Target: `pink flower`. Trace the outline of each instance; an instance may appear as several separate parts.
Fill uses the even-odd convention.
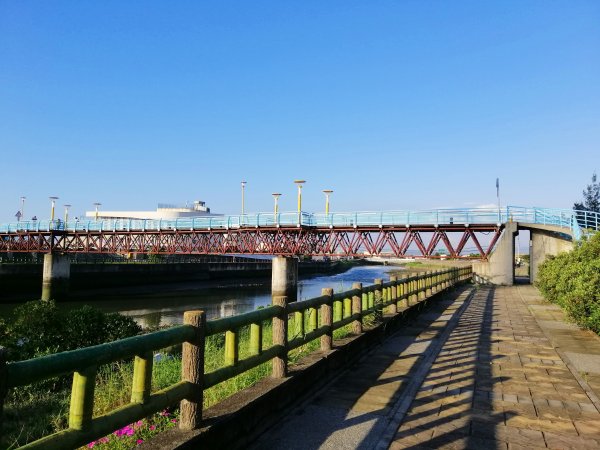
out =
[[[104,437],[100,439],[99,442],[104,443],[105,443],[109,442],[109,438],[108,437]]]
[[[137,445],[140,445],[143,441],[143,439],[138,439],[136,442]]]
[[[93,448],[95,446],[96,442],[97,441],[92,441],[94,442],[90,442],[87,446],[89,448]]]
[[[150,431],[154,431],[156,428],[156,426],[155,425],[151,425],[149,428]]]
[[[140,427],[143,425],[143,420],[140,420],[136,422],[135,425],[135,426]]]
[[[177,421],[177,419],[171,419],[172,424],[173,423],[176,423]]]

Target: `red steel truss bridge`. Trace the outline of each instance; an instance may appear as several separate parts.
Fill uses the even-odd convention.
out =
[[[501,209],[445,209],[421,211],[362,212],[321,214],[299,213],[263,213],[232,216],[207,216],[169,220],[146,220],[128,219],[55,221],[24,221],[0,225],[0,252],[83,253],[125,254],[130,253],[175,254],[201,254],[291,255],[358,257],[370,256],[435,258],[439,257],[462,258],[487,258],[493,249],[506,223],[511,221],[533,224],[553,225],[568,230],[577,240],[584,234],[600,229],[600,213],[557,209],[508,206]]]
[[[52,221],[25,222],[0,226],[0,252],[83,253],[123,254],[130,253],[169,254],[233,254],[290,256],[295,255],[338,257],[362,257],[379,256],[383,257],[452,258],[487,258],[501,234],[506,213],[498,210],[442,210],[411,212],[309,214],[308,213],[252,214],[240,216],[218,216],[171,220],[136,220],[124,219],[68,222]]]

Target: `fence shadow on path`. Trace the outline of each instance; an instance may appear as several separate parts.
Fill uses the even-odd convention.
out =
[[[361,359],[314,397],[293,411],[277,428],[268,431],[251,448],[315,449],[320,448],[349,448],[370,449],[378,445],[400,401],[415,383],[419,384],[424,378],[421,368],[425,359],[431,357],[428,348],[432,342],[439,341],[450,320],[458,318],[463,302],[457,300],[458,296],[464,301],[475,288],[464,286],[441,295],[408,316],[397,332],[385,340],[382,345]],[[468,358],[482,346],[479,330],[472,322],[478,314],[483,317],[483,312],[466,310],[462,313],[474,316],[468,324],[462,320],[457,322],[461,329],[457,336],[451,335],[445,353],[432,357],[452,359],[449,363],[436,361],[437,367],[428,374],[424,391],[419,391],[419,397],[416,401],[420,404],[419,416],[411,417],[411,421],[417,420],[423,426],[414,428],[418,432],[446,424],[450,426],[461,414],[448,413],[427,426],[424,422],[428,410],[434,409],[429,400],[444,398],[451,394],[445,393],[453,382],[464,386],[474,386],[474,369],[462,358]],[[459,408],[467,401],[459,395],[445,404],[445,408]],[[443,373],[443,364],[455,365],[454,379],[449,381]]]
[[[504,411],[494,409],[494,386],[506,381],[506,377],[494,376],[492,361],[500,356],[492,354],[493,339],[492,335],[497,329],[497,321],[494,312],[494,287],[479,288],[432,366],[398,431],[391,446],[392,449],[453,448],[502,448],[502,442],[496,442],[496,430],[498,425],[504,423]]]

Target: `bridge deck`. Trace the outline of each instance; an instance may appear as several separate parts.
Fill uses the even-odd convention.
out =
[[[600,448],[600,404],[596,393],[600,393],[600,338],[565,322],[562,312],[555,306],[545,304],[533,287],[529,286],[466,288],[438,302],[335,381],[310,401],[291,413],[276,430],[270,430],[255,444],[255,448],[317,449],[394,448]]]

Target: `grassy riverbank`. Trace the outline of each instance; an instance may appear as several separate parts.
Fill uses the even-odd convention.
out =
[[[14,448],[53,433],[67,428],[70,396],[70,388],[69,379],[63,378],[11,390],[6,398],[4,416],[3,432],[0,438],[0,448]],[[129,403],[133,376],[133,364],[130,360],[100,367],[97,378],[94,407],[94,416],[99,416]],[[119,430],[103,439],[90,443],[94,448],[119,449],[130,448],[169,427],[177,426],[178,411],[174,410],[160,413]],[[259,366],[209,389],[205,390],[203,407],[207,408],[243,389],[250,386],[271,373],[271,362]],[[157,391],[178,382],[181,376],[181,357],[180,348],[168,348],[156,354],[152,376],[152,390]],[[221,367],[224,362],[224,335],[214,335],[207,339],[205,358],[205,370],[209,372]],[[291,364],[320,346],[317,339],[291,352],[290,360]],[[248,327],[240,330],[240,359],[250,354],[250,333]],[[263,348],[271,347],[271,322],[264,322],[263,327]],[[298,325],[291,319],[289,325],[289,340],[297,336]],[[334,338],[340,338],[349,334],[349,327],[334,331]]]

